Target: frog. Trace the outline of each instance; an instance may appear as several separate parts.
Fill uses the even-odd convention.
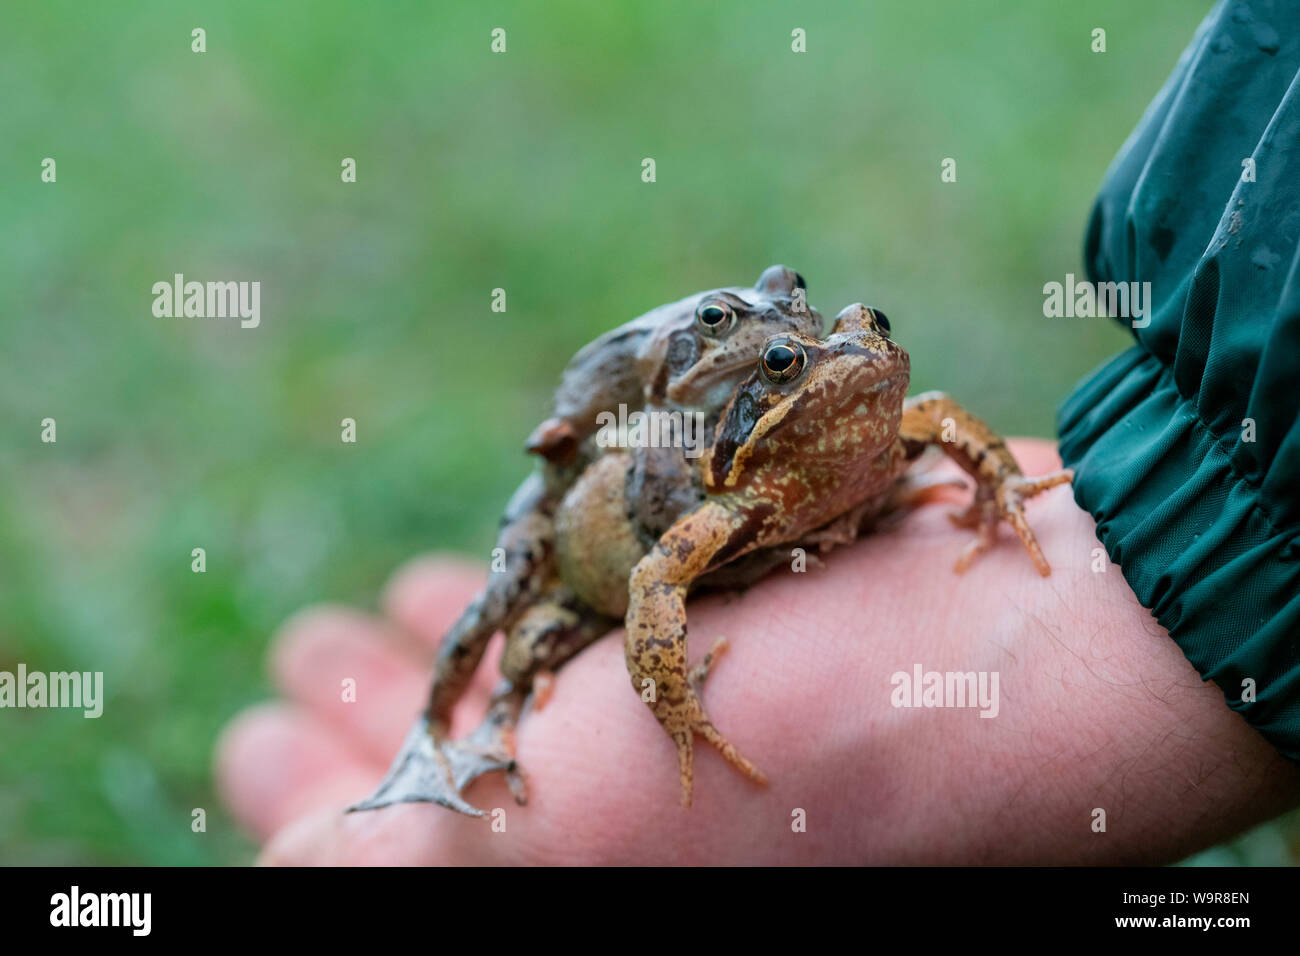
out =
[[[678,746],[685,805],[690,806],[691,748],[696,733],[713,742],[737,767],[761,783],[763,776],[721,737],[703,712],[696,690],[726,645],[716,643],[699,666],[685,671],[685,611],[671,600],[703,586],[737,587],[761,578],[787,559],[789,541],[826,549],[852,541],[881,514],[911,502],[933,481],[907,474],[922,452],[941,438],[945,424],[961,423],[947,452],[976,479],[975,501],[958,522],[977,529],[977,539],[958,561],[958,572],[990,546],[999,520],[1010,521],[1042,574],[1051,572],[1023,516],[1022,501],[1071,478],[1066,470],[1040,479],[1025,479],[1005,445],[988,427],[938,392],[903,401],[909,372],[906,352],[891,342],[884,313],[857,305],[842,312],[826,342],[805,333],[780,334],[765,341],[756,370],[737,388],[720,417],[714,443],[684,489],[676,486],[661,500],[659,520],[668,530],[655,543],[643,514],[628,505],[637,460],[649,451],[608,453],[588,467],[565,495],[556,515],[560,573],[549,585],[549,598],[531,605],[509,637],[501,669],[514,677],[495,697],[480,731],[482,745],[467,764],[432,748],[427,728],[417,721],[389,775],[364,808],[406,800],[430,800],[471,815],[482,815],[459,795],[465,784],[487,770],[503,770],[517,801],[526,803],[526,788],[511,745],[498,730],[515,717],[531,677],[554,669],[623,619],[628,670],[639,695],[651,687],[651,710]],[[833,436],[846,388],[867,383],[863,392],[847,438]],[[776,489],[798,487],[805,472],[820,491],[834,486],[818,507],[811,498],[789,503]],[[761,450],[770,439],[780,447],[777,469]],[[766,418],[757,414],[783,386],[787,402],[774,404]],[[716,526],[732,529],[725,546],[713,547]],[[730,489],[750,467],[759,478]],[[866,447],[868,460],[862,476],[852,477]],[[863,369],[888,372],[875,381]],[[801,453],[799,441],[814,442]]]
[[[540,467],[521,484],[506,506],[494,550],[494,574],[441,640],[424,724],[436,759],[446,769],[452,766],[442,748],[452,711],[480,663],[490,637],[498,630],[519,631],[518,642],[538,642],[573,619],[552,584],[554,556],[553,513],[564,492],[600,452],[594,439],[601,413],[623,405],[701,414],[710,429],[735,385],[756,362],[757,348],[769,333],[784,330],[820,335],[824,323],[821,314],[807,303],[807,283],[799,273],[780,264],[765,269],[751,289],[728,287],[695,294],[653,310],[602,335],[577,352],[565,368],[555,395],[554,413],[532,431],[524,448],[541,459]],[[507,678],[490,711],[496,718],[485,723],[484,730],[451,754],[460,764],[458,790],[481,773],[498,767],[498,755],[510,746],[520,698]],[[660,459],[661,470],[652,470],[646,487],[682,485],[689,468],[682,454],[676,453]],[[593,640],[599,623],[573,627],[573,639]],[[448,796],[451,805],[466,809],[456,796]],[[539,634],[535,629],[541,620],[549,621]]]
[[[850,542],[895,493],[900,479],[926,448],[937,446],[975,480],[971,507],[952,516],[955,523],[976,533],[953,567],[960,574],[993,546],[998,526],[1005,521],[1019,538],[1040,576],[1050,575],[1050,566],[1025,516],[1024,502],[1074,478],[1070,468],[1026,478],[1002,437],[942,392],[927,392],[909,399],[910,357],[892,338],[884,315],[857,302],[841,312],[825,340],[794,333],[768,338],[756,370],[738,387],[719,421],[712,446],[700,461],[706,499],[677,518],[629,574],[624,649],[631,684],[675,746],[683,807],[693,803],[693,743],[698,736],[714,747],[731,766],[757,784],[767,777],[718,730],[703,707],[701,689],[724,645],[715,646],[695,668],[688,665],[686,597],[696,583],[718,569],[754,553],[814,537],[833,544]]]
[[[595,432],[600,414],[621,404],[639,408],[644,404],[684,410],[720,410],[739,378],[752,367],[755,351],[766,336],[783,328],[820,335],[822,316],[806,302],[807,281],[798,272],[779,264],[764,269],[752,289],[724,288],[695,294],[659,307],[604,334],[579,350],[566,366],[554,395],[554,413],[532,430],[524,449],[556,465],[573,461],[585,438]]]

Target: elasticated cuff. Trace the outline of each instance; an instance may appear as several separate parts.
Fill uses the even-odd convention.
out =
[[[1261,504],[1260,489],[1236,470],[1230,457],[1233,444],[1216,437],[1176,388],[1173,372],[1139,345],[1114,358],[1078,386],[1059,412],[1060,454],[1077,471],[1073,490],[1078,503],[1096,519],[1098,538],[1143,605],[1151,610],[1202,677],[1217,682],[1229,704],[1286,756],[1300,763],[1300,528],[1280,527]]]

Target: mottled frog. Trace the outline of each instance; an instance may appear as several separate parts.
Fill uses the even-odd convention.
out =
[[[754,355],[754,369],[733,390],[717,424],[712,446],[697,463],[681,456],[646,480],[646,461],[665,453],[646,449],[595,455],[583,467],[554,511],[551,530],[558,555],[511,619],[501,669],[506,676],[481,727],[466,741],[441,745],[430,722],[419,720],[379,789],[359,809],[421,799],[477,815],[460,790],[484,772],[503,771],[519,803],[526,799],[526,784],[514,755],[513,726],[538,675],[554,670],[625,617],[625,651],[631,683],[676,745],[684,805],[691,804],[693,741],[698,734],[717,747],[728,761],[757,782],[763,776],[712,726],[697,692],[715,658],[715,647],[695,669],[687,666],[685,596],[696,586],[712,583],[735,585],[754,580],[788,557],[790,545],[830,546],[850,542],[882,512],[907,499],[907,488],[926,484],[908,471],[927,446],[938,445],[976,480],[975,501],[959,521],[978,533],[956,564],[959,572],[993,543],[998,522],[1009,522],[1041,574],[1050,569],[1023,515],[1024,500],[1071,479],[1068,469],[1035,479],[1025,478],[1000,437],[946,396],[933,392],[908,400],[909,358],[890,336],[888,321],[881,312],[856,305],[841,312],[829,337],[787,330],[768,337]]]

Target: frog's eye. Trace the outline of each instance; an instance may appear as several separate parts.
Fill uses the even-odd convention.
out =
[[[703,333],[712,336],[717,336],[729,330],[736,321],[736,314],[730,305],[721,300],[706,300],[700,304],[696,311],[696,322]]]
[[[877,326],[882,330],[886,337],[889,337],[891,329],[890,323],[886,315],[881,310],[873,309],[871,311]]]
[[[788,338],[778,338],[765,345],[761,359],[760,368],[763,378],[771,384],[780,385],[794,380],[802,371],[806,363],[806,354],[800,343]]]

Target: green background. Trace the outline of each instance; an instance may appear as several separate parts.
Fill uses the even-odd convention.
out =
[[[529,466],[520,449],[567,357],[596,334],[660,303],[717,285],[748,284],[773,261],[795,266],[809,279],[810,301],[829,316],[858,299],[885,309],[913,358],[914,389],[944,387],[1007,433],[1051,435],[1055,408],[1073,382],[1128,341],[1104,319],[1044,319],[1042,284],[1080,272],[1082,231],[1098,181],[1209,6],[1185,0],[1005,3],[590,3],[42,2],[19,0],[0,11],[0,170],[5,227],[0,254],[0,669],[106,671],[106,716],[92,722],[71,711],[6,711],[0,721],[0,862],[244,863],[253,849],[220,811],[210,780],[211,743],[228,717],[269,694],[262,661],[268,634],[295,608],[324,599],[369,605],[392,568],[423,549],[489,550],[500,506]],[[227,320],[153,318],[151,285],[180,271],[192,279],[260,279],[263,325],[248,331]],[[1282,863],[1300,858],[1300,828],[1282,820],[1198,861]],[[357,445],[339,442],[341,418],[358,420]],[[58,420],[58,444],[38,441],[42,418]],[[190,832],[191,808],[208,808],[208,832]],[[340,183],[341,158],[357,159],[358,183]],[[207,548],[207,574],[190,573],[190,550]],[[507,29],[508,53],[489,52],[489,32]],[[57,159],[58,183],[39,182],[43,157]],[[957,159],[957,183],[940,183],[942,158]],[[1091,28],[1107,29],[1107,53],[1091,53]],[[792,28],[807,30],[808,53],[791,53]],[[207,53],[190,52],[193,27],[207,29]],[[493,288],[507,289],[508,312],[489,311]],[[641,182],[642,158],[656,159],[658,182]]]

